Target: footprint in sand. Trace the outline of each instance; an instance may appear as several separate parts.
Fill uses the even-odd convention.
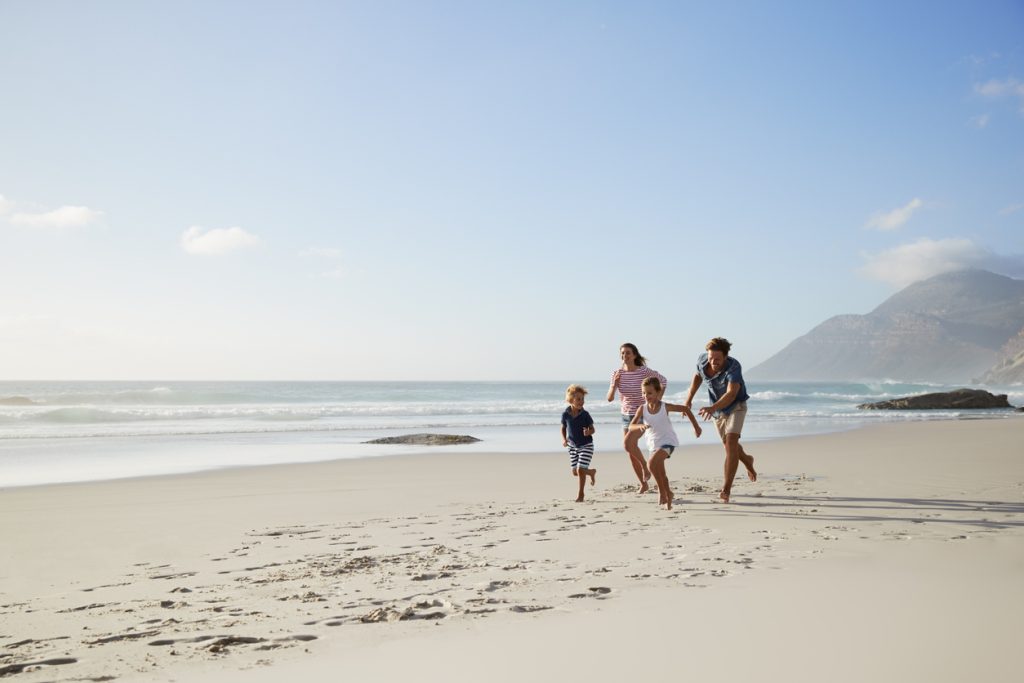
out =
[[[47,666],[65,665],[77,663],[77,660],[73,658],[55,658],[52,659],[0,666],[0,677],[21,673],[28,669],[41,668]]]

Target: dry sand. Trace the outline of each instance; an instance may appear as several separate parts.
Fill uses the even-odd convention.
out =
[[[1019,681],[1018,648],[1024,628],[1024,418],[887,425],[838,434],[748,444],[761,475],[757,484],[738,483],[731,506],[711,501],[721,466],[721,447],[708,440],[682,446],[667,464],[677,501],[673,512],[659,509],[656,495],[633,494],[625,454],[597,454],[598,484],[579,505],[565,455],[430,455],[230,470],[194,475],[0,490],[0,676],[15,681],[427,680],[466,681],[577,680],[620,681],[630,677],[714,676],[716,680]]]

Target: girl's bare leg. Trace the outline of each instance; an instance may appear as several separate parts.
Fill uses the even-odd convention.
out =
[[[665,466],[665,460],[669,457],[665,450],[658,450],[651,458],[649,469],[652,473],[658,485],[660,497],[660,504],[665,505],[668,510],[672,510],[672,505],[674,494],[670,487]]]

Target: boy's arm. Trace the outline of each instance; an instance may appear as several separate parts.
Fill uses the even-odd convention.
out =
[[[564,421],[561,426],[561,430],[562,444],[564,448],[568,445],[567,434],[567,430]]]
[[[592,418],[591,418],[589,423],[585,429],[584,434],[587,436],[592,436],[596,431],[596,426]]]

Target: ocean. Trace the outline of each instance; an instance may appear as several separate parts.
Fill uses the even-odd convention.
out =
[[[472,435],[481,442],[450,448],[470,452],[529,453],[561,451],[559,424],[566,382],[0,382],[0,487],[7,487],[181,473],[240,466],[438,452],[435,447],[370,445],[363,442],[380,437],[427,432]],[[880,422],[1020,416],[1012,411],[861,411],[856,406],[860,403],[957,388],[943,385],[890,382],[866,383],[815,383],[749,382],[750,408],[744,433],[744,442],[846,430]],[[596,452],[620,451],[619,404],[605,402],[606,380],[584,383],[590,389],[586,407],[597,423]],[[1008,394],[1011,404],[1024,405],[1024,386],[987,389]],[[679,382],[670,385],[666,400],[681,403],[686,387]],[[705,392],[699,391],[694,407],[706,404]]]

